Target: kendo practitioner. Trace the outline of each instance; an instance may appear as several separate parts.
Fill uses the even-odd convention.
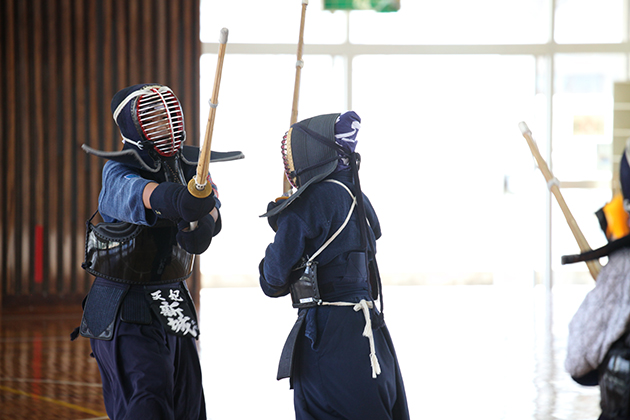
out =
[[[88,219],[84,268],[96,277],[85,300],[81,326],[72,334],[90,338],[92,351],[101,372],[104,400],[108,416],[113,420],[161,419],[170,420],[205,420],[206,412],[196,340],[199,333],[196,311],[185,281],[192,273],[194,254],[202,254],[221,229],[220,205],[214,183],[212,193],[204,198],[196,198],[186,189],[187,181],[195,174],[199,148],[183,145],[186,137],[183,111],[180,102],[169,87],[158,84],[138,84],[119,90],[112,99],[111,110],[125,145],[120,152],[105,152],[82,146],[87,152],[108,159],[103,168],[98,210],[104,222],[94,225]],[[241,152],[213,153],[211,160],[229,160],[242,157]]]
[[[267,296],[276,297],[290,294],[294,307],[298,308],[298,318],[284,346],[278,372],[278,379],[289,377],[293,392],[297,420],[357,419],[366,420],[408,419],[409,415],[402,376],[389,332],[383,319],[381,286],[375,257],[377,240],[381,235],[379,220],[368,198],[361,191],[358,174],[359,154],[355,152],[357,133],[360,127],[360,118],[354,111],[344,113],[321,115],[295,123],[283,137],[282,148],[286,174],[296,191],[291,195],[269,203],[265,216],[276,233],[259,266],[261,288]],[[380,310],[376,307],[375,300],[380,301]]]
[[[589,386],[599,385],[601,414],[598,420],[630,420],[630,228],[628,224],[628,212],[630,208],[630,161],[628,142],[620,163],[620,174],[621,194],[617,196],[596,213],[609,243],[598,249],[577,255],[563,256],[563,263],[571,263],[596,259],[607,256],[609,261],[602,269],[597,278],[595,286],[586,296],[570,322],[565,369],[578,384]]]

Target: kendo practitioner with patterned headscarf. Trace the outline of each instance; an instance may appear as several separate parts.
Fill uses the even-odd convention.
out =
[[[582,385],[591,386],[599,385],[601,414],[598,420],[630,420],[630,228],[629,224],[630,196],[630,140],[626,146],[620,162],[620,175],[621,193],[614,196],[612,200],[596,212],[602,229],[609,241],[606,245],[598,249],[577,255],[562,256],[562,260],[564,264],[597,259],[608,256],[608,262],[599,273],[594,287],[585,297],[569,324],[569,330],[565,368],[574,380]]]
[[[92,350],[101,372],[104,400],[108,416],[113,420],[161,419],[176,420],[205,420],[206,412],[196,341],[199,331],[195,308],[185,282],[192,272],[194,255],[203,253],[221,229],[220,205],[214,183],[212,193],[203,199],[191,195],[186,185],[196,172],[199,148],[183,145],[186,137],[183,111],[180,102],[170,88],[159,84],[139,84],[122,89],[112,98],[111,109],[125,144],[120,152],[105,152],[82,146],[87,152],[108,159],[103,168],[98,210],[104,222],[94,225],[88,219],[84,268],[96,278],[85,300],[81,326],[73,334],[90,338]],[[242,157],[241,152],[213,153],[210,160],[230,160]]]
[[[276,233],[259,266],[261,288],[267,296],[276,297],[290,294],[294,307],[298,308],[298,318],[284,346],[278,372],[278,379],[289,377],[294,393],[295,412],[298,420],[356,419],[365,420],[409,419],[409,415],[403,381],[390,335],[383,319],[381,285],[375,258],[377,240],[381,234],[379,220],[368,198],[361,191],[358,174],[360,156],[355,151],[357,133],[360,127],[360,118],[354,111],[341,114],[321,115],[295,123],[284,136],[282,146],[286,175],[296,190],[291,196],[269,203],[265,216]],[[379,300],[380,310],[374,303]]]

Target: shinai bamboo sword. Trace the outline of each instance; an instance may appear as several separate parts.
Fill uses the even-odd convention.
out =
[[[188,182],[188,190],[194,196],[200,198],[204,198],[208,196],[212,193],[212,186],[208,184],[208,173],[211,154],[211,146],[212,136],[218,100],[219,89],[229,29],[223,27],[220,32],[218,56],[212,95],[209,102],[210,108],[203,144],[200,149],[196,175]],[[190,230],[196,229],[198,221],[190,222]]]
[[[519,122],[519,128],[526,140],[539,168],[547,182],[548,187],[555,197],[574,236],[577,242],[581,252],[591,251],[591,247],[589,245],[566,203],[559,189],[559,182],[553,175],[547,164],[541,155],[530,130],[525,122]],[[595,281],[601,269],[601,264],[596,260],[586,261],[590,274]]]
[[[291,126],[297,122],[299,96],[301,77],[301,70],[304,65],[302,58],[302,53],[304,41],[303,37],[305,21],[306,9],[308,4],[308,0],[302,0],[301,18],[298,43],[297,52],[296,71],[292,107],[290,125]],[[286,197],[290,196],[292,192],[292,187],[285,174],[283,174],[283,196]]]

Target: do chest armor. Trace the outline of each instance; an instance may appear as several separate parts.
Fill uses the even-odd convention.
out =
[[[93,216],[86,222],[86,248],[83,268],[93,275],[115,281],[130,284],[161,284],[184,280],[189,277],[193,270],[194,255],[187,252],[177,243],[176,237],[178,229],[175,222],[162,218],[152,227],[121,222],[91,224]],[[158,172],[152,174],[152,179],[186,184],[183,168],[184,162],[177,156],[161,159]]]

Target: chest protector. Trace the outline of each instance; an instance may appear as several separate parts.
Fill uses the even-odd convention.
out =
[[[92,224],[93,215],[86,223],[85,261],[81,266],[88,272],[98,277],[128,284],[163,284],[183,280],[189,277],[193,269],[194,256],[180,247],[176,240],[177,226],[173,221],[161,219],[153,226],[145,226],[122,222]],[[161,158],[159,173],[150,177],[161,181],[175,182],[186,185],[182,164],[178,156],[170,158]]]
[[[88,272],[98,277],[129,284],[156,284],[169,283],[186,279],[192,272],[194,257],[178,245],[176,240],[177,226],[172,222],[161,218],[155,226],[149,227],[124,222],[91,224],[91,218],[87,223],[85,260],[82,266]]]

